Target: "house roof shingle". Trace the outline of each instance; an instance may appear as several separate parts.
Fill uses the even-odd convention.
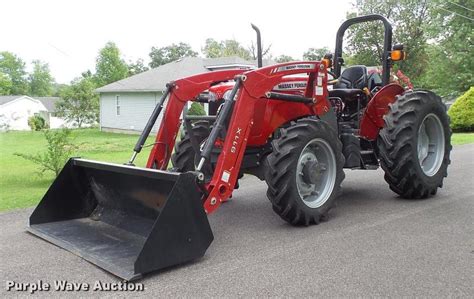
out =
[[[13,96],[0,96],[0,105],[2,105],[10,102],[19,98],[26,97],[38,100],[41,102],[50,113],[56,112],[56,102],[61,98],[57,97],[34,97],[22,95],[17,95]]]
[[[158,67],[136,75],[120,80],[96,89],[96,92],[102,93],[113,92],[150,92],[163,91],[167,83],[173,80],[201,73],[207,72],[224,67],[240,68],[251,68],[256,66],[255,61],[248,61],[239,57],[225,57],[208,59],[199,57],[186,57],[181,59]],[[269,60],[267,63],[272,64]]]
[[[23,97],[23,95],[14,95],[10,96],[0,96],[0,105],[2,105],[14,100],[18,98]]]
[[[56,112],[56,103],[61,99],[58,97],[34,97],[34,99],[36,99],[42,102],[42,103],[50,113],[52,113]]]

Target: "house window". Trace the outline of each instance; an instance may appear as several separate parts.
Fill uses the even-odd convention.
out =
[[[121,108],[120,105],[120,96],[118,95],[116,95],[116,115],[119,116],[120,116],[121,113],[120,108]]]

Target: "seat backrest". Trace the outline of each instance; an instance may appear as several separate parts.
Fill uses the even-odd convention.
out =
[[[337,82],[334,86],[335,89],[344,89],[342,88],[351,89],[362,89],[368,86],[367,73],[367,68],[364,66],[358,65],[356,66],[352,66],[345,69],[342,73]]]

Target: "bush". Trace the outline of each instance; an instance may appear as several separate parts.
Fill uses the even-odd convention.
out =
[[[31,161],[39,165],[39,174],[41,175],[47,171],[53,171],[57,177],[64,165],[72,154],[72,153],[75,148],[71,142],[69,136],[71,131],[67,129],[62,129],[60,130],[45,130],[44,135],[47,142],[47,148],[46,152],[33,155],[31,154],[15,153],[14,155],[18,156]]]
[[[187,115],[195,115],[199,116],[206,115],[205,109],[204,108],[202,104],[197,102],[193,102],[187,112]],[[182,125],[180,129],[180,134],[181,138],[184,138],[185,132],[184,128]],[[197,122],[195,121],[191,121],[191,123]]]
[[[193,102],[187,113],[189,115],[206,115],[205,109],[204,108],[201,104],[197,102]]]
[[[474,87],[471,87],[468,91],[457,99],[453,105],[449,109],[448,113],[451,119],[451,128],[455,131],[462,131],[467,132],[474,131]]]
[[[48,127],[46,122],[45,119],[38,115],[34,115],[28,119],[28,124],[33,131],[39,131],[47,128]]]

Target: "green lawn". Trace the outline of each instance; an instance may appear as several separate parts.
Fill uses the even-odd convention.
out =
[[[46,144],[42,132],[9,132],[0,134],[0,211],[33,206],[38,203],[53,180],[54,176],[50,173],[39,176],[36,171],[37,166],[31,162],[14,155],[14,153],[33,153],[43,151]],[[72,136],[74,143],[80,145],[75,155],[85,158],[108,162],[123,163],[129,159],[138,136],[132,135],[101,132],[95,129],[72,130]],[[474,143],[474,133],[455,133],[452,137],[452,144],[459,144]],[[148,146],[138,157],[135,163],[139,166],[144,166],[150,150]],[[152,142],[153,135],[147,143]]]
[[[451,140],[453,145],[459,145],[463,144],[474,143],[474,133],[453,133]]]
[[[37,172],[37,165],[20,157],[14,155],[14,153],[34,153],[43,151],[46,145],[42,132],[13,132],[0,133],[0,211],[5,210],[34,206],[41,199],[54,177],[53,173],[47,173],[40,177]],[[139,135],[134,135],[110,133],[101,132],[96,129],[81,129],[72,131],[71,136],[75,144],[80,145],[75,155],[84,158],[102,161],[120,163],[127,162],[131,155],[135,143]],[[138,156],[135,164],[139,166],[144,166],[151,148],[147,147]],[[148,142],[152,142],[153,136],[149,138]]]

